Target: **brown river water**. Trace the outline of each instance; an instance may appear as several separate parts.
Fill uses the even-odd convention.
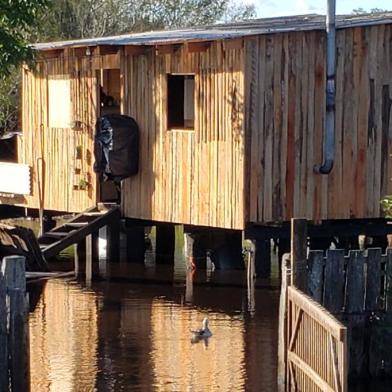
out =
[[[91,284],[73,279],[55,279],[29,285],[31,310],[30,324],[31,392],[110,391],[276,391],[277,339],[279,290],[269,285],[249,293],[246,288],[243,271],[222,271],[187,273],[180,265],[155,267],[147,264],[144,266],[119,264],[110,266],[110,279],[98,281]],[[213,336],[204,342],[192,343],[190,330],[200,328],[204,317],[208,317]]]

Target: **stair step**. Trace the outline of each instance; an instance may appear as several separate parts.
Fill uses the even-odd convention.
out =
[[[59,232],[48,232],[44,233],[43,237],[49,237],[58,238],[65,237],[71,233],[72,233],[72,231],[66,232],[61,232],[57,231]]]
[[[83,216],[88,216],[86,217],[95,216],[99,216],[104,215],[106,211],[92,211],[94,212],[89,212],[83,213]]]
[[[82,227],[88,225],[89,222],[68,222],[70,223],[65,223],[64,226],[75,227]]]

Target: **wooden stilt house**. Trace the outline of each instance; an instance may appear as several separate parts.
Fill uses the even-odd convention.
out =
[[[106,197],[105,185],[98,183],[93,170],[93,142],[96,119],[103,114],[116,112],[133,116],[140,128],[140,157],[138,174],[122,182],[122,212],[125,217],[156,221],[243,230],[248,223],[262,224],[286,221],[297,215],[313,220],[381,217],[380,198],[392,192],[392,129],[391,114],[392,92],[392,14],[337,17],[336,43],[336,99],[334,167],[328,176],[316,173],[313,166],[322,162],[325,108],[326,62],[325,18],[317,15],[264,19],[241,23],[175,31],[164,31],[95,39],[37,44],[37,63],[35,69],[22,68],[21,123],[23,135],[17,137],[17,158],[15,163],[1,163],[0,202],[50,210],[76,212],[86,209]]]

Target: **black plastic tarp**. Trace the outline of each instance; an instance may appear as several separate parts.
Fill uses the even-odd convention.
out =
[[[123,179],[131,176],[137,174],[138,170],[139,152],[139,131],[138,126],[135,120],[129,116],[116,114],[112,114],[101,117],[97,120],[96,127],[94,150],[95,160],[94,167],[94,171],[99,174],[103,180],[114,180],[116,183]]]

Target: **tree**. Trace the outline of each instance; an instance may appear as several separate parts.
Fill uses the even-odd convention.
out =
[[[352,12],[353,14],[358,15],[371,13],[372,14],[382,13],[389,12],[388,10],[377,8],[371,8],[370,11],[368,11],[360,7],[361,8],[354,9]]]
[[[54,0],[51,14],[43,20],[43,39],[69,39],[95,37],[168,28],[184,28],[199,25],[212,24],[218,21],[249,19],[255,16],[255,6],[247,5],[230,0],[140,0]]]
[[[8,76],[11,71],[12,67],[17,65],[32,58],[32,52],[28,45],[27,41],[29,33],[38,22],[39,14],[47,5],[47,0],[0,0],[0,7],[1,11],[0,16],[0,77]]]

